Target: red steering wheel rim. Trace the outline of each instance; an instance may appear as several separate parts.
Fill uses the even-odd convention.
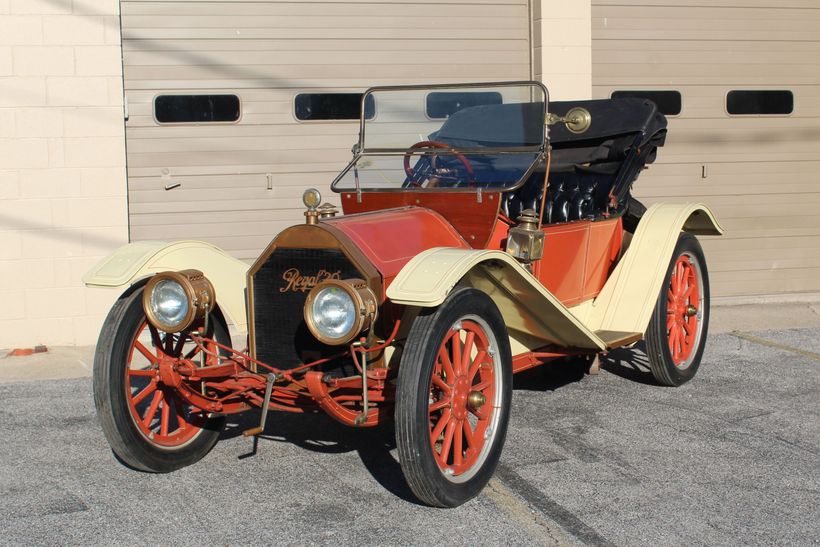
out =
[[[429,148],[444,149],[452,152],[455,156],[464,166],[469,175],[468,186],[475,186],[475,174],[472,166],[468,159],[462,154],[458,152],[448,144],[437,141],[429,140],[420,141],[412,145],[409,150],[405,154],[403,160],[403,166],[406,174],[414,185],[420,186],[419,182],[412,180],[415,176],[415,171],[410,165],[410,159],[413,154],[409,151],[421,148]]]

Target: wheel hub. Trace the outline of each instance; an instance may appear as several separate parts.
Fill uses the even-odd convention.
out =
[[[486,402],[486,398],[484,394],[478,391],[471,391],[468,397],[467,401],[472,409],[477,410],[481,408]]]
[[[468,411],[467,407],[469,398],[471,394],[471,387],[469,379],[465,376],[461,376],[454,382],[451,407],[451,411],[454,417],[460,421],[466,419]]]
[[[168,357],[159,359],[159,380],[163,385],[174,388],[178,388],[182,383],[181,377],[177,370],[177,363],[175,359],[167,358]]]

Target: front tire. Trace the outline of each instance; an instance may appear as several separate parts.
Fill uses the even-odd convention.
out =
[[[700,366],[708,330],[710,295],[706,262],[701,246],[695,237],[687,233],[682,233],[679,238],[646,335],[646,347],[650,368],[655,379],[661,384],[667,386],[679,386],[693,378]]]
[[[401,466],[411,491],[424,503],[440,507],[455,507],[476,496],[487,483],[495,471],[505,439],[512,391],[512,360],[507,332],[501,314],[490,298],[478,290],[467,288],[454,291],[440,307],[423,310],[414,322],[407,339],[406,349],[399,368],[395,414],[397,444]]]
[[[205,415],[182,400],[173,388],[164,385],[156,379],[158,356],[164,351],[170,355],[177,351],[189,358],[198,350],[190,344],[178,344],[178,335],[170,335],[160,332],[148,323],[142,305],[143,287],[124,293],[115,303],[104,322],[96,348],[93,375],[95,406],[104,433],[115,455],[127,465],[139,470],[158,473],[169,472],[194,463],[207,454],[217,441],[224,424],[224,418]],[[211,315],[213,328],[212,336],[220,343],[230,346],[230,337],[220,313]]]

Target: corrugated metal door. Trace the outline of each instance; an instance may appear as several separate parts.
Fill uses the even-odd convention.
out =
[[[460,0],[363,2],[330,0],[319,2],[162,1],[122,0],[122,22],[125,88],[130,116],[126,128],[131,240],[193,238],[211,241],[243,259],[253,258],[285,226],[304,221],[300,196],[305,187],[316,186],[329,198],[329,183],[350,158],[350,148],[357,138],[358,122],[298,122],[294,115],[294,96],[301,92],[361,92],[370,85],[530,79],[529,11],[527,0]],[[234,93],[240,97],[242,114],[237,124],[159,125],[154,121],[152,102],[157,94]]]
[[[721,296],[820,291],[820,4],[815,0],[785,0],[775,3],[762,0],[593,0],[593,96],[606,98],[614,90],[678,90],[682,95],[681,115],[670,118],[668,144],[659,152],[659,160],[636,184],[635,195],[650,203],[658,200],[701,201],[713,208],[727,232],[725,236],[705,242],[714,294]],[[784,116],[729,116],[724,108],[727,92],[737,90],[791,90],[794,97],[794,113]]]

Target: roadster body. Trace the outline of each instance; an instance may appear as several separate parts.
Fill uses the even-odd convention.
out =
[[[304,193],[305,222],[279,233],[251,266],[204,242],[132,242],[98,264],[83,279],[88,285],[126,288],[103,325],[94,364],[94,393],[101,424],[115,454],[130,467],[151,472],[168,472],[201,459],[217,441],[226,413],[258,411],[260,424],[244,433],[262,434],[268,411],[322,412],[351,427],[368,427],[394,420],[400,464],[411,489],[422,502],[435,506],[456,506],[477,495],[493,474],[504,442],[512,397],[512,374],[558,359],[595,367],[598,355],[645,339],[650,368],[658,383],[674,387],[692,379],[700,363],[708,330],[709,288],[706,262],[696,235],[720,235],[721,228],[707,207],[697,204],[655,204],[647,209],[631,196],[631,186],[665,141],[667,121],[652,102],[640,99],[549,102],[546,88],[535,82],[373,88],[364,95],[360,133],[351,161],[331,185],[340,194],[341,212],[312,189]],[[247,348],[232,349],[227,323],[247,340]]]

